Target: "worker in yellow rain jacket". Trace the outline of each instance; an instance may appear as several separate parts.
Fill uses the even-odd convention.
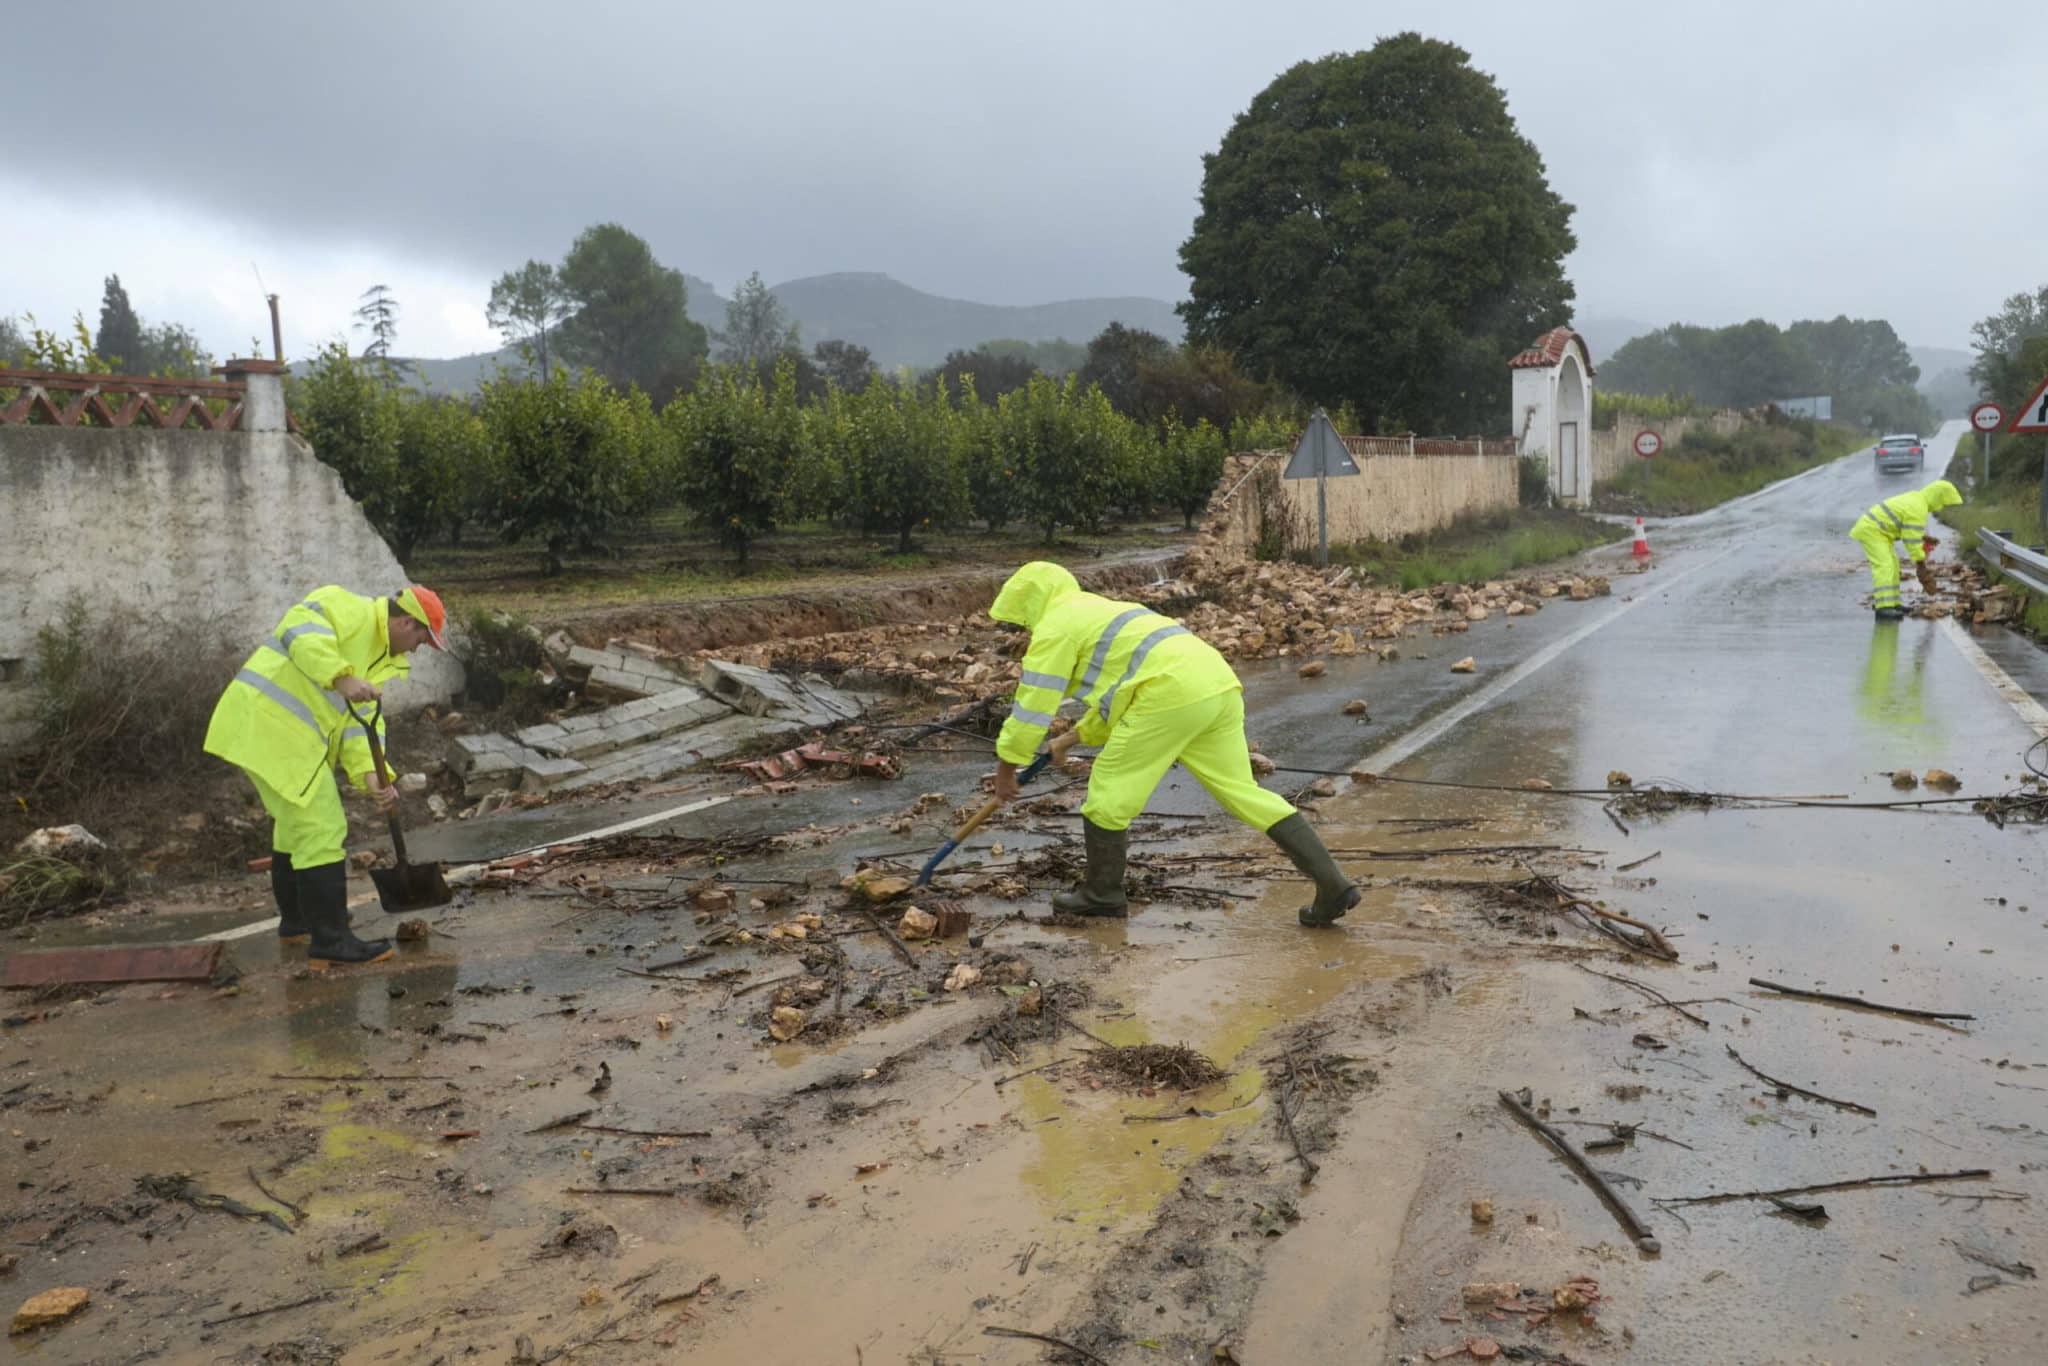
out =
[[[1331,925],[1361,897],[1308,822],[1287,800],[1258,786],[1250,768],[1240,681],[1218,651],[1176,622],[1141,606],[1082,591],[1073,575],[1057,564],[1032,561],[1008,578],[989,611],[995,620],[1028,628],[1030,639],[1012,709],[998,737],[995,793],[1006,802],[1017,797],[1016,768],[1033,757],[1063,699],[1073,697],[1087,706],[1076,728],[1083,743],[1104,746],[1093,765],[1082,810],[1087,864],[1082,884],[1053,898],[1054,909],[1070,914],[1121,917],[1127,913],[1124,879],[1129,826],[1169,767],[1178,760],[1228,812],[1270,836],[1315,886],[1314,902],[1299,912],[1300,924],[1315,927]]]
[[[1939,542],[1927,533],[1934,511],[1962,503],[1962,496],[1949,480],[1935,480],[1921,488],[1892,496],[1874,505],[1858,519],[1849,534],[1866,552],[1872,578],[1874,611],[1878,620],[1897,620],[1905,615],[1900,599],[1900,572],[1893,542],[1905,542],[1923,591],[1934,593],[1934,582],[1925,561],[1927,550]]]
[[[407,653],[425,644],[445,649],[445,609],[435,592],[414,584],[388,597],[365,597],[331,585],[317,589],[283,615],[273,635],[256,649],[227,686],[213,712],[203,748],[244,770],[273,822],[271,884],[280,915],[278,934],[286,944],[311,940],[308,957],[315,966],[374,962],[391,955],[389,940],[359,941],[348,928],[344,848],[349,830],[333,771],[338,766],[389,811],[398,797],[376,771],[363,721],[351,715],[350,704],[379,704],[380,685],[408,673]],[[369,719],[383,741],[381,708]]]

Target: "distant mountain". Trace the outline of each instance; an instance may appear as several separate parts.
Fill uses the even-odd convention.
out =
[[[991,305],[931,295],[879,273],[837,273],[795,280],[770,287],[798,322],[805,346],[835,338],[866,347],[882,367],[937,365],[951,351],[969,349],[984,341],[1007,338],[1037,343],[1062,338],[1084,344],[1113,322],[1149,330],[1178,343],[1182,335],[1181,321],[1169,302],[1145,297],[1089,298],[1026,306]]]
[[[1151,331],[1178,343],[1184,331],[1172,303],[1147,297],[1087,298],[1024,306],[986,304],[928,294],[880,273],[848,272],[802,278],[769,287],[798,324],[805,350],[824,340],[844,340],[866,347],[881,367],[936,367],[951,351],[971,349],[984,342],[1002,338],[1041,343],[1062,338],[1083,345],[1113,322]],[[525,364],[514,347],[446,359],[419,358],[412,361],[421,386],[435,392],[470,393],[498,366],[517,370]],[[724,325],[728,301],[710,282],[685,273],[688,316],[714,332]]]
[[[1593,315],[1574,320],[1572,325],[1586,341],[1596,375],[1599,367],[1628,341],[1656,330],[1662,325],[1627,317]]]
[[[1923,388],[1932,378],[1952,370],[1966,370],[1975,358],[1973,351],[1938,347],[1908,346],[1913,360],[1920,371],[1920,381]]]

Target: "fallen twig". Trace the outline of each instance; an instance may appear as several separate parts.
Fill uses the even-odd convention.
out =
[[[1286,1088],[1276,1091],[1276,1102],[1280,1118],[1304,1172],[1303,1178],[1304,1184],[1312,1182],[1319,1171],[1319,1166],[1307,1155],[1286,1102]],[[1286,1056],[1289,1078],[1298,1091],[1298,1078],[1293,1054],[1289,1052]]]
[[[622,1136],[657,1138],[706,1138],[711,1136],[710,1131],[675,1131],[643,1130],[599,1125],[579,1124],[578,1126],[582,1131]]]
[[[332,1292],[322,1292],[298,1300],[202,1321],[202,1327],[211,1328],[224,1324],[254,1318],[326,1301],[333,1298]]]
[[[1673,1001],[1655,989],[1634,979],[1595,970],[1582,964],[1575,965],[1588,973],[1625,986],[1646,996],[1656,1004],[1672,1009],[1682,1016],[1704,1028],[1710,1028],[1710,1021],[1685,1009],[1681,1003]]]
[[[897,934],[883,923],[870,906],[862,905],[859,909],[873,928],[884,936],[895,953],[908,965],[914,968],[918,966],[917,960]]]
[[[269,1074],[270,1080],[322,1082],[329,1083],[357,1083],[369,1081],[447,1081],[453,1078],[438,1075],[362,1073],[350,1075],[296,1074]]]
[[[700,983],[700,979],[687,976],[667,974],[624,967],[620,967],[615,970],[621,974],[660,981],[695,985]]]
[[[336,1254],[338,1260],[385,1249],[388,1245],[381,1233],[373,1233],[340,1249]]]
[[[210,1097],[179,1103],[172,1107],[180,1109],[200,1107],[264,1093],[256,1090],[250,1090],[226,1095]]]
[[[1652,1254],[1661,1252],[1661,1245],[1650,1229],[1562,1133],[1537,1117],[1531,1109],[1510,1092],[1503,1090],[1498,1093],[1500,1100],[1562,1155],[1584,1180],[1590,1184],[1609,1206],[1641,1251]]]
[[[1056,1059],[1036,1067],[995,1079],[994,1086],[999,1089],[1006,1084],[1030,1075],[1036,1074],[1075,1060],[1074,1056],[1070,1056]]]
[[[1057,1338],[1032,1332],[990,1325],[983,1328],[984,1335],[1030,1340],[1063,1349],[1100,1366],[1111,1366],[1106,1360],[1083,1348]]]
[[[1942,1021],[1955,1020],[1974,1021],[1974,1014],[1935,1012],[1911,1008],[1886,1005],[1855,997],[1785,986],[1762,979],[1750,978],[1750,985],[1794,997],[1844,1005],[1912,1018]]]
[[[580,1124],[584,1120],[596,1113],[595,1109],[586,1109],[559,1117],[535,1128],[524,1131],[528,1135],[536,1135]]]
[[[730,994],[736,997],[764,987],[801,979],[810,974],[800,971],[751,983],[734,989]]]
[[[668,1187],[631,1187],[565,1188],[563,1193],[571,1195],[600,1196],[680,1197],[704,1183],[693,1183],[689,1185]]]
[[[1988,1180],[1993,1174],[1989,1169],[1966,1169],[1947,1173],[1918,1173],[1874,1176],[1786,1188],[1716,1193],[1701,1196],[1677,1197],[1659,1201],[1660,1204],[1708,1204],[1747,1199],[1768,1199],[1793,1195],[1881,1186],[1908,1186],[1951,1180]]]
[[[295,1221],[303,1223],[307,1216],[306,1211],[298,1205],[277,1195],[266,1187],[254,1171],[252,1166],[246,1170],[250,1180],[262,1194],[291,1213]]]
[[[1660,850],[1629,863],[1618,866],[1617,871],[1622,872],[1627,872],[1647,864],[1661,857],[1662,851]]]
[[[1877,1115],[1876,1110],[1858,1103],[1839,1100],[1768,1075],[1747,1062],[1732,1046],[1724,1045],[1729,1056],[1754,1076],[1776,1088],[1831,1105],[1840,1109],[1872,1117]]]

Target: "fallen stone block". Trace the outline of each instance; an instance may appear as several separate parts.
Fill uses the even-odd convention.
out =
[[[0,988],[131,982],[209,982],[234,975],[225,944],[217,941],[181,944],[125,945],[28,951],[11,956],[0,974]]]
[[[23,1335],[62,1323],[86,1308],[89,1302],[89,1291],[83,1287],[60,1287],[44,1291],[30,1298],[19,1307],[10,1323],[9,1336]]]

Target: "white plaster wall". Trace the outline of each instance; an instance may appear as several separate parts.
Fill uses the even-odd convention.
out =
[[[1527,456],[1549,456],[1554,427],[1553,382],[1551,369],[1531,367],[1512,370],[1512,413],[1515,433],[1520,441],[1520,454]]]
[[[221,642],[252,648],[273,630],[284,609],[309,589],[332,582],[365,594],[387,594],[408,581],[405,572],[331,470],[301,438],[280,431],[224,432],[25,427],[0,427],[0,678],[15,660],[32,660],[37,630],[57,620],[70,596],[132,610],[149,619],[208,629]],[[401,712],[451,697],[461,684],[460,665],[430,648],[416,653],[413,677],[390,690],[387,708]],[[0,743],[8,742],[9,715],[18,721],[27,683],[0,681]]]

